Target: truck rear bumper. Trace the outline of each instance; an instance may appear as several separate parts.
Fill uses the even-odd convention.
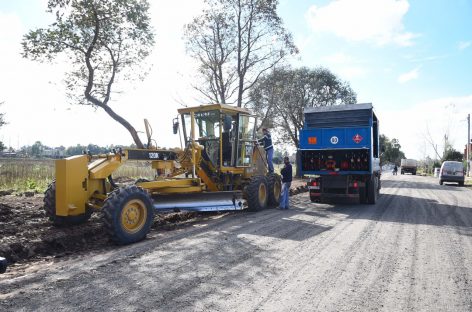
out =
[[[311,192],[310,190],[310,200],[313,202],[330,202],[335,200],[340,202],[349,200],[350,201],[355,200],[359,200],[359,195],[358,193],[352,194],[345,194],[329,193]]]

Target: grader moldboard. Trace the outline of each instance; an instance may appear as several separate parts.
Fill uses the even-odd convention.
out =
[[[50,185],[45,193],[44,208],[49,219],[56,225],[78,224],[87,221],[93,212],[103,211],[104,225],[112,240],[118,244],[130,244],[144,239],[150,230],[155,212],[170,210],[211,211],[239,210],[245,208],[244,201],[246,201],[248,210],[255,211],[278,205],[281,188],[280,176],[274,173],[268,173],[265,153],[256,140],[256,119],[248,110],[223,104],[214,104],[178,109],[182,125],[176,117],[173,125],[174,134],[181,131],[184,137],[185,149],[159,149],[152,147],[148,123],[145,128],[148,135],[148,149],[126,149],[103,155],[78,155],[56,161],[55,181]],[[139,179],[134,185],[118,186],[113,180],[112,175],[126,160],[137,160],[148,161],[156,171],[155,179],[151,181]]]

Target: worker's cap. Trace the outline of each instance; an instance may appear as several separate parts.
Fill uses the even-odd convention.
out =
[[[268,129],[267,128],[263,128],[262,131],[268,131]]]
[[[284,161],[289,161],[289,157],[287,156],[285,156],[284,159]]]

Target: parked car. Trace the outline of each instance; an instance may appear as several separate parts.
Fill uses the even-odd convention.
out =
[[[444,181],[445,182],[457,182],[461,187],[462,185],[463,187],[465,178],[464,173],[464,168],[462,163],[457,161],[446,161],[444,162],[443,162],[440,170],[439,179],[439,184],[442,185]]]

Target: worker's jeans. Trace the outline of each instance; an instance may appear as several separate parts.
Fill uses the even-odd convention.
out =
[[[283,182],[282,185],[280,200],[279,207],[281,209],[289,209],[289,192],[291,184],[291,182]]]
[[[268,149],[270,150],[266,150],[266,154],[268,165],[269,172],[273,173],[274,172],[273,161],[272,163],[274,150],[273,148]]]

